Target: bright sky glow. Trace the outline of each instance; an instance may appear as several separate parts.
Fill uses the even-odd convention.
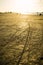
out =
[[[20,13],[24,13],[37,12],[43,12],[43,0],[0,0],[0,12],[11,11]]]

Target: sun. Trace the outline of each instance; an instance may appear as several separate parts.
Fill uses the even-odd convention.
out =
[[[37,7],[36,4],[37,4],[37,0],[16,0],[15,3],[15,10],[14,8],[15,12],[26,14],[27,13],[33,12],[35,9],[35,7]]]

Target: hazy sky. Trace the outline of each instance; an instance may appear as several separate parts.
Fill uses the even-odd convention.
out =
[[[43,12],[43,0],[0,0],[0,12],[11,11],[23,13],[32,12]]]

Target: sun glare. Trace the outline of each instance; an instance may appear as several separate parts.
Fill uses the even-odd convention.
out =
[[[30,14],[34,12],[43,12],[43,0],[0,0],[0,12],[9,12],[7,11],[11,12],[9,11],[13,12],[25,14],[28,13]]]
[[[37,0],[16,0],[15,3],[15,12],[26,14],[27,13],[33,12],[36,6],[37,2]]]
[[[20,28],[24,29],[28,27],[28,23],[26,22],[20,22],[18,23],[19,27]]]

